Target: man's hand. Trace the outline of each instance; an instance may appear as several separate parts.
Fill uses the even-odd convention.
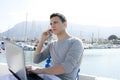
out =
[[[40,40],[44,42],[45,41],[52,35],[50,33],[51,29],[49,29],[47,30],[44,32],[43,32]]]
[[[65,72],[64,67],[63,69],[62,65],[59,64],[59,65],[47,68],[44,68],[42,69],[31,66],[28,66],[26,67],[27,71],[31,71],[38,74],[50,74],[55,75],[64,74]]]
[[[44,43],[51,35],[49,34],[51,30],[51,29],[46,30],[48,31],[43,32],[40,39],[38,44],[37,45],[37,46],[34,56],[36,56],[42,52],[42,48]]]
[[[27,71],[31,71],[37,74],[41,74],[41,70],[38,68],[32,66],[28,66],[26,67]]]

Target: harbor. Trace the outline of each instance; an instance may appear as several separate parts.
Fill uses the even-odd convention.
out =
[[[120,78],[120,72],[119,68],[120,66],[119,64],[120,60],[119,56],[120,56],[119,52],[120,54],[120,49],[85,49],[84,54],[84,55],[81,66],[80,67],[80,77],[81,79],[79,80],[119,80]],[[25,55],[26,59],[25,57],[26,61],[26,65],[33,65],[41,68],[45,67],[46,62],[45,61],[41,63],[37,64],[34,64],[33,61],[33,55],[34,51],[26,51],[24,52],[26,56]],[[7,74],[5,73],[9,71],[8,70],[6,65],[6,61],[5,54],[1,53],[3,54],[0,54],[0,67],[1,67],[0,71],[0,75],[5,74]],[[3,68],[5,69],[2,69]]]

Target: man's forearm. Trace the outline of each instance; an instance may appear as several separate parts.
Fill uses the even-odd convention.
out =
[[[48,68],[46,68],[38,70],[38,72],[36,73],[41,74],[50,74],[57,75],[65,73],[65,71],[62,65],[59,64],[59,65]]]
[[[41,52],[44,42],[44,41],[41,40],[37,45],[37,47],[34,55],[36,56],[37,55]]]

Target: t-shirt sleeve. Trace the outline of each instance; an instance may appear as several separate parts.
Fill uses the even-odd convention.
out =
[[[35,56],[34,57],[34,63],[39,63],[43,61],[50,56],[50,52],[49,49],[51,44],[49,44],[41,53]]]
[[[60,64],[63,66],[63,67],[65,71],[65,73],[71,73],[74,69],[79,67],[80,65],[83,53],[83,49],[84,51],[82,43],[80,40],[74,40],[76,41],[72,42],[68,51],[66,54],[66,57],[64,62]]]

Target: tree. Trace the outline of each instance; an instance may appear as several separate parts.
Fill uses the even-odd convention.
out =
[[[115,35],[110,35],[108,38],[108,40],[115,40],[119,38]]]

